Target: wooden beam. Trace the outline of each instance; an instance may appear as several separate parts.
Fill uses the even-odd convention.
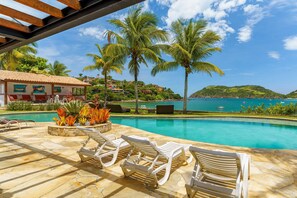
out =
[[[14,22],[1,18],[0,19],[0,26],[1,26],[12,29],[23,32],[27,33],[31,32],[30,31],[28,27]]]
[[[52,16],[59,18],[63,18],[63,15],[61,10],[57,8],[43,2],[39,0],[13,0],[15,1],[22,4],[30,7],[35,9],[46,13],[51,15]]]
[[[4,43],[8,41],[7,40],[5,37],[0,37],[0,43]]]
[[[29,23],[40,27],[44,25],[42,20],[36,17],[30,15],[8,7],[1,5],[0,6],[0,14],[5,14],[3,15],[9,16],[13,18],[15,18]]]
[[[81,8],[81,6],[78,0],[57,0],[60,2],[76,10],[82,9]]]

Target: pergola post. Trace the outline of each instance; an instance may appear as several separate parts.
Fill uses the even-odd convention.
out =
[[[7,96],[8,98],[7,89],[8,91],[7,85],[7,81],[4,81],[4,104],[7,105]]]
[[[54,100],[54,84],[51,84],[51,95]]]

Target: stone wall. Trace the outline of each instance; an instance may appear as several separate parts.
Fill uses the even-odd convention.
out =
[[[85,134],[79,130],[74,126],[48,126],[48,134],[56,136],[64,136],[68,137],[79,136],[84,136]],[[83,126],[86,128],[93,128],[97,129],[101,132],[105,132],[110,131],[112,127],[112,123],[110,122],[106,122],[108,123],[94,125],[90,126]]]

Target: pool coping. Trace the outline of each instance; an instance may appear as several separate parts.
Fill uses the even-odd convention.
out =
[[[212,115],[212,113],[209,113],[209,115],[191,115],[187,114],[183,115],[177,114],[158,114],[146,115],[134,114],[136,115],[127,114],[111,113],[111,116],[116,117],[129,117],[134,118],[138,117],[145,118],[248,118],[252,119],[271,120],[288,121],[297,122],[297,117],[289,117],[275,116],[255,115],[239,115],[241,114],[235,115],[234,113],[229,115],[226,115],[226,113],[222,113],[222,115],[219,115],[219,113],[215,113],[215,115]],[[41,114],[54,113],[56,113],[56,111],[34,111],[30,112],[26,112],[6,113],[0,114],[0,118],[2,116],[8,115],[27,114],[34,114],[37,112]]]

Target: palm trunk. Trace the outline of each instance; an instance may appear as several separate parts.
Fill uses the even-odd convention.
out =
[[[188,74],[186,68],[185,70],[185,78],[184,91],[183,106],[183,114],[187,114],[187,99],[188,85]]]
[[[135,70],[134,77],[134,84],[135,88],[134,86],[135,90],[135,114],[139,114],[138,107],[138,78],[137,73]]]
[[[103,84],[105,84],[104,95],[104,108],[106,108],[107,100],[107,75],[108,74],[104,73],[104,79],[105,83]]]

